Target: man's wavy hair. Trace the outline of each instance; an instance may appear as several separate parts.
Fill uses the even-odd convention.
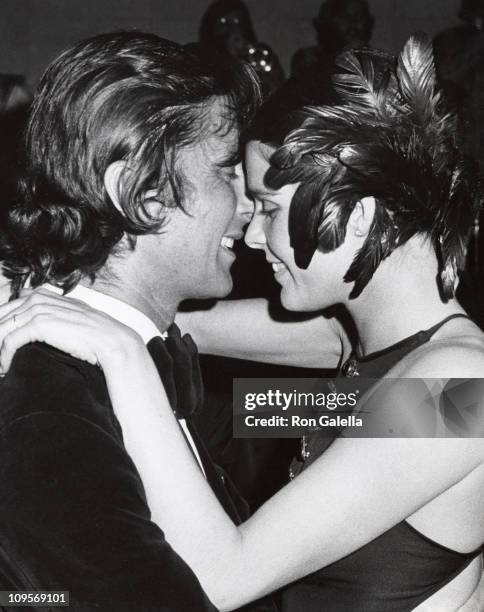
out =
[[[2,246],[5,273],[11,279],[14,294],[29,280],[32,287],[48,281],[68,291],[85,275],[94,278],[123,236],[127,235],[133,248],[137,235],[161,231],[165,218],[153,218],[145,204],[145,192],[155,189],[165,206],[183,206],[183,179],[177,166],[177,154],[181,149],[202,139],[211,130],[229,130],[234,126],[241,129],[254,113],[259,97],[258,82],[249,68],[227,58],[209,65],[176,44],[153,35],[134,32],[123,32],[97,36],[79,43],[56,59],[47,70],[38,87],[27,128],[25,146],[25,170],[16,204],[9,210],[4,223],[5,233]],[[123,214],[113,205],[104,186],[104,174],[110,164],[121,160],[127,163],[126,180],[120,203]],[[211,125],[207,118],[215,97],[223,97],[225,105],[218,128]]]
[[[431,42],[422,33],[410,37],[398,59],[376,51],[366,49],[344,53],[337,63],[344,72],[333,77],[339,100],[336,105],[306,107],[297,113],[298,126],[287,135],[283,144],[271,157],[271,166],[264,177],[268,187],[276,190],[287,184],[300,183],[291,203],[289,218],[289,232],[297,266],[307,268],[316,249],[326,253],[332,251],[344,242],[347,223],[356,203],[366,196],[373,196],[377,203],[373,221],[364,245],[356,255],[344,278],[345,282],[355,282],[349,298],[359,296],[382,261],[416,234],[426,235],[434,247],[439,263],[439,289],[444,300],[453,296],[458,273],[464,267],[467,241],[479,204],[479,183],[476,163],[464,156],[459,148],[456,117],[447,112],[441,93],[437,89]]]

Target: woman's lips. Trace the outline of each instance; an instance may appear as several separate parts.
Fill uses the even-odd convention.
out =
[[[287,272],[288,270],[287,266],[281,262],[273,262],[275,261],[271,262],[270,263],[274,273],[274,277],[277,278],[281,276]]]

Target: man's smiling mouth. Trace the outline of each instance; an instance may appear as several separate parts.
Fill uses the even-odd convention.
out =
[[[229,236],[224,236],[221,241],[221,246],[227,249],[233,249],[234,244],[235,242],[234,238],[228,237]]]

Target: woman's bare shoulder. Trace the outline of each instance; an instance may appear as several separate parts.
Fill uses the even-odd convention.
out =
[[[484,334],[478,327],[466,329],[460,335],[455,334],[433,340],[414,351],[402,362],[402,366],[399,376],[405,378],[484,378]]]

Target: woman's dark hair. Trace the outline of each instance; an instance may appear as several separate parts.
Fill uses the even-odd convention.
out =
[[[132,238],[132,247],[136,235],[159,231],[165,219],[152,217],[144,204],[144,193],[155,188],[165,206],[183,206],[183,187],[177,167],[177,153],[183,148],[203,138],[208,129],[206,117],[216,96],[224,99],[226,112],[222,113],[219,129],[242,128],[253,112],[258,100],[258,84],[249,68],[227,58],[210,66],[178,45],[150,34],[124,32],[102,35],[83,41],[64,53],[49,66],[39,85],[28,124],[25,145],[25,176],[21,182],[17,204],[9,211],[6,225],[4,270],[18,290],[28,278],[33,287],[48,281],[68,291],[84,275],[95,276],[124,234]],[[104,174],[109,165],[117,160],[126,162],[126,187],[121,197],[122,214],[113,205],[104,187]]]
[[[305,88],[301,88],[300,84],[296,79],[290,78],[269,97],[258,109],[254,117],[242,134],[242,141],[246,143],[252,140],[261,142],[274,148],[278,148],[283,145],[285,139],[290,132],[301,125],[301,117],[298,111],[307,106],[335,105],[339,99],[332,82],[329,78],[326,86],[322,86],[318,92],[308,92]]]
[[[441,93],[437,89],[431,42],[423,35],[415,35],[408,41],[398,59],[377,51],[366,49],[343,54],[337,62],[343,73],[335,76],[334,81],[340,100],[337,104],[307,107],[282,122],[279,131],[263,129],[259,115],[252,133],[267,144],[279,144],[282,130],[288,129],[283,143],[270,159],[271,165],[265,176],[266,186],[276,190],[287,184],[299,184],[291,203],[289,218],[289,232],[297,266],[307,268],[316,249],[326,252],[334,251],[344,241],[347,222],[357,202],[368,196],[374,196],[377,204],[369,235],[345,275],[345,282],[355,282],[350,297],[355,298],[362,292],[382,260],[417,233],[427,236],[435,249],[439,264],[439,285],[444,300],[453,296],[459,271],[464,268],[468,236],[480,202],[477,164],[463,155],[460,146],[456,117],[448,112]]]

